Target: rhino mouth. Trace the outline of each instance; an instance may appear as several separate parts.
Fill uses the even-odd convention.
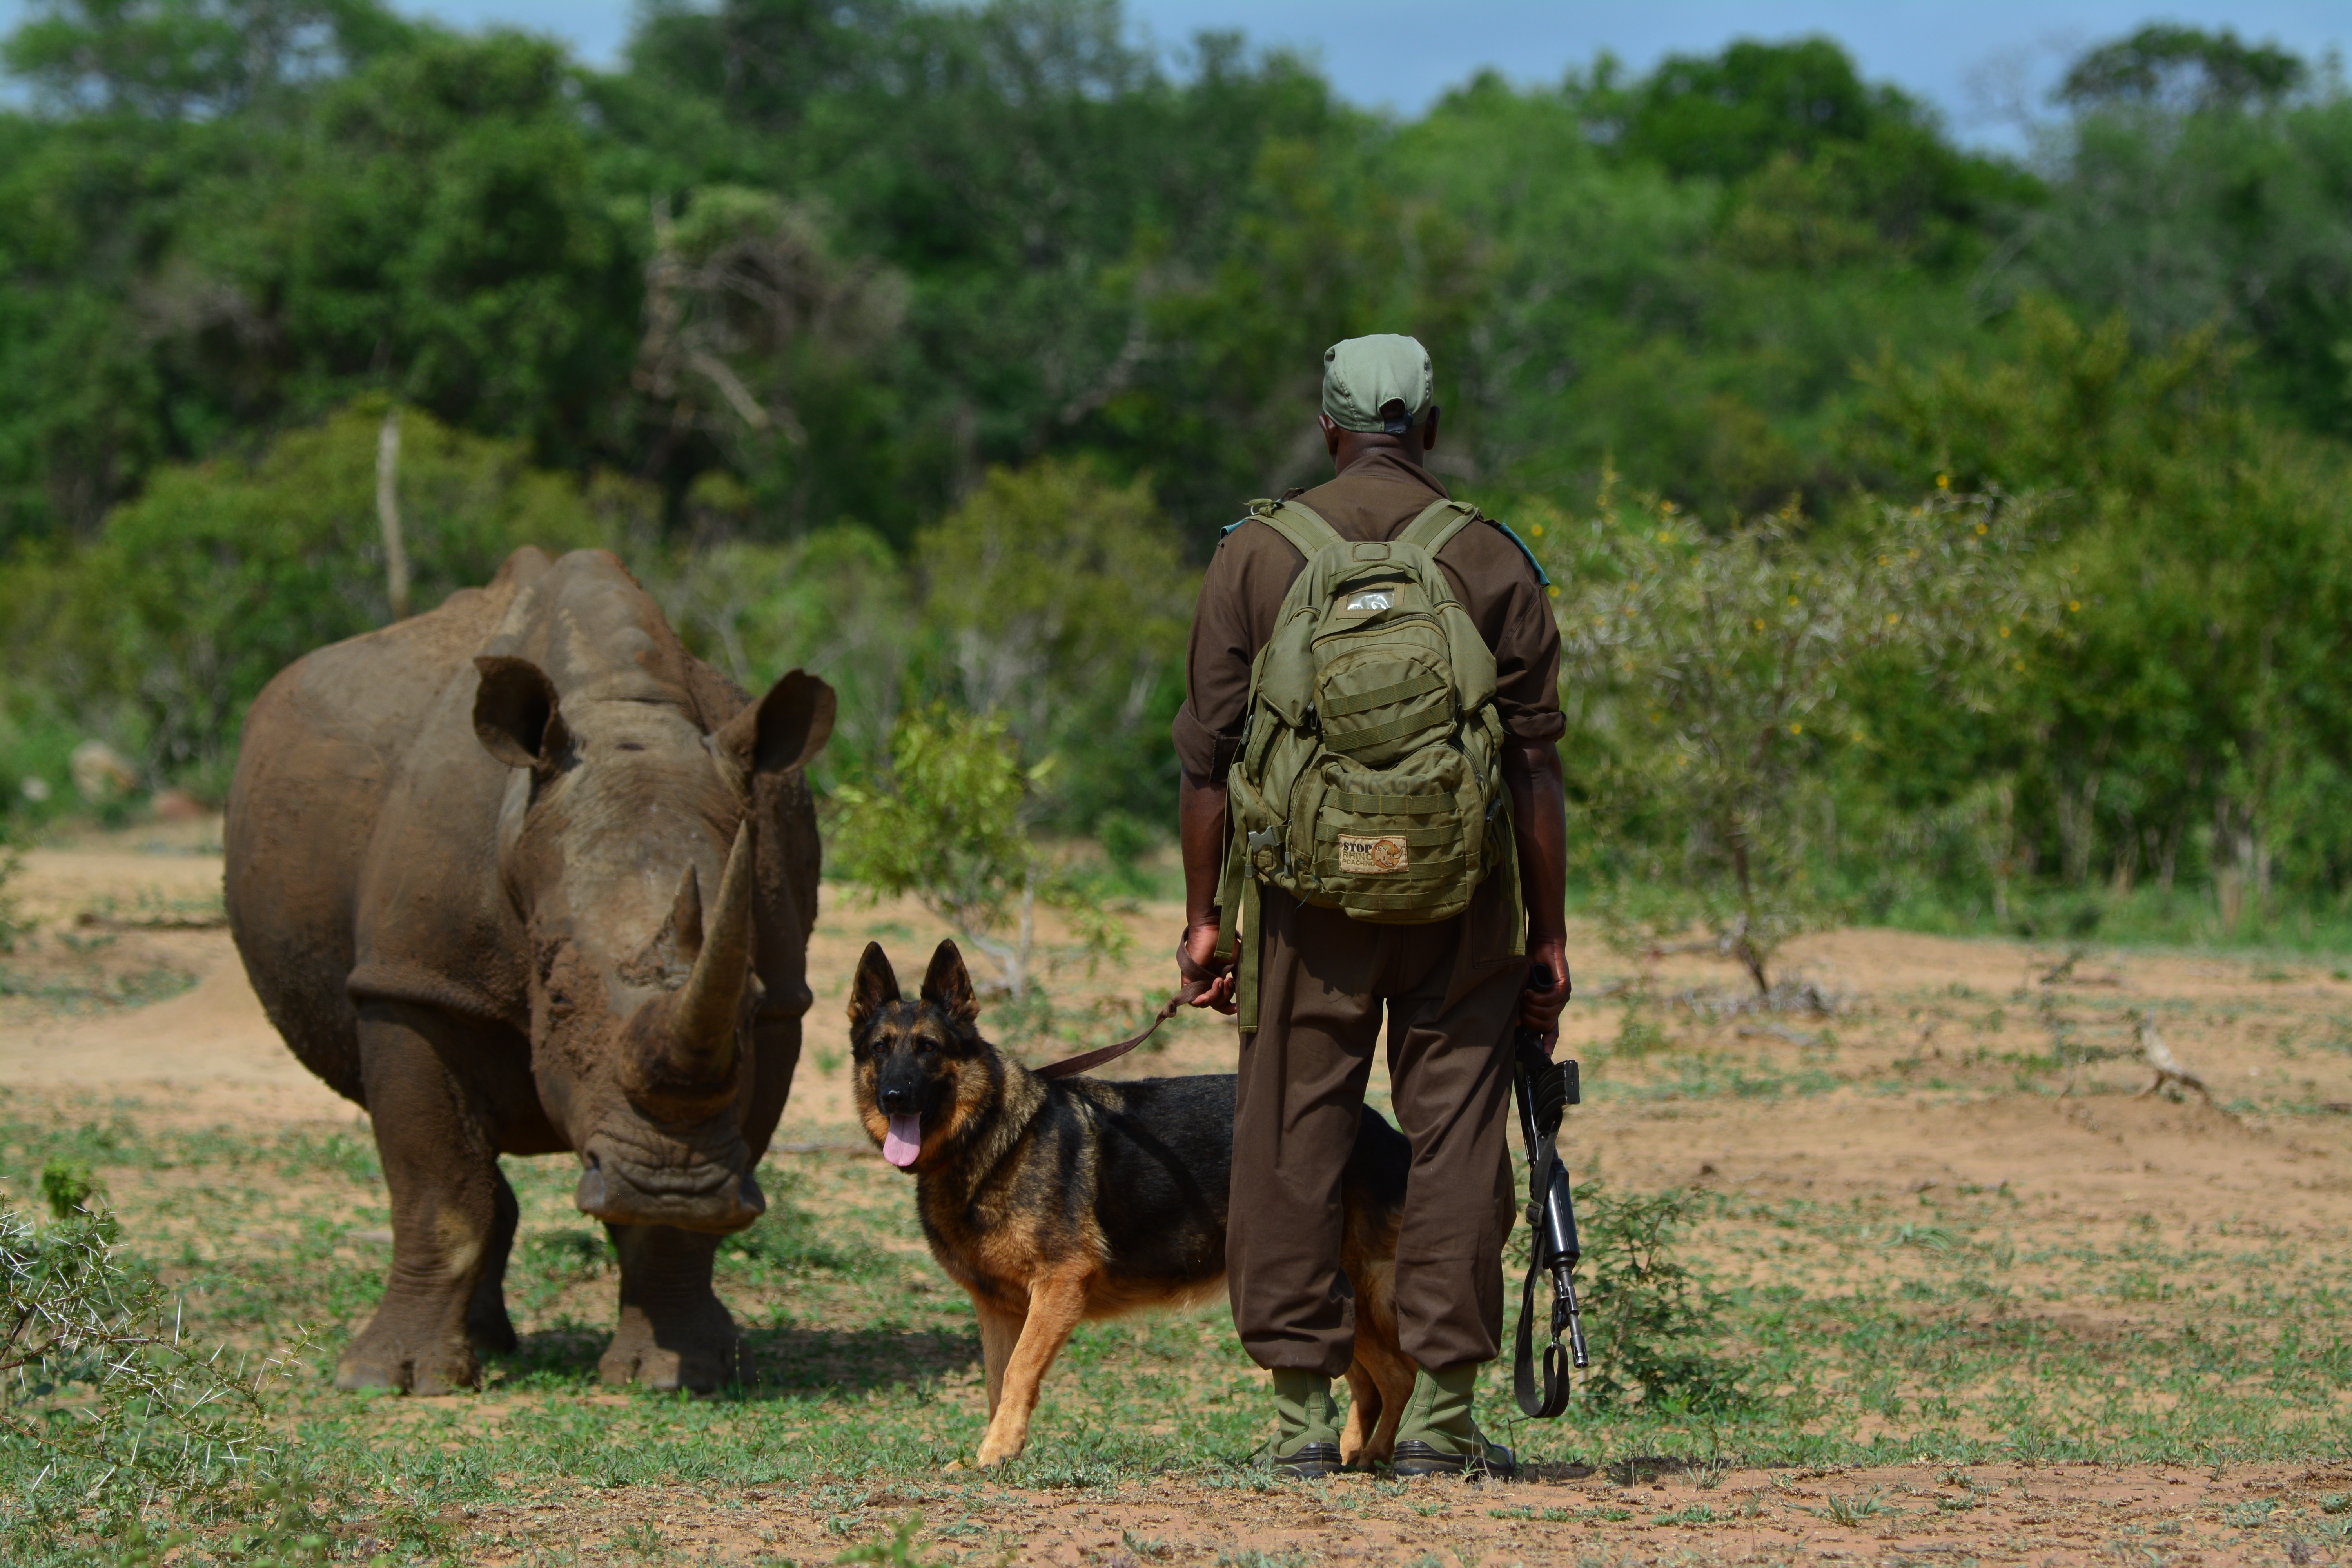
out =
[[[731,1126],[695,1130],[681,1138],[604,1129],[587,1140],[581,1152],[583,1169],[575,1192],[575,1205],[583,1213],[610,1224],[655,1224],[709,1233],[729,1234],[750,1226],[764,1212],[765,1203],[739,1131]]]

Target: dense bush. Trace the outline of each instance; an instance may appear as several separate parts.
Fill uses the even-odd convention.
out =
[[[0,584],[13,668],[39,671],[79,721],[142,749],[156,778],[184,777],[215,791],[225,781],[244,710],[270,678],[306,650],[384,625],[390,614],[375,491],[382,407],[358,407],[274,442],[251,459],[233,455],[159,473],[139,500],[114,510],[89,544],[14,565]],[[519,447],[456,432],[414,412],[404,417],[396,486],[416,609],[429,608],[453,590],[484,583],[515,547],[618,542],[646,503],[625,487],[583,487],[528,466]]]
[[[1836,691],[1803,745],[1760,747],[1743,784],[1780,824],[1772,879],[1817,909],[2019,924],[2042,898],[2195,897],[2222,931],[2352,901],[2352,697],[2344,671],[2347,397],[2338,348],[2352,331],[2352,101],[2333,68],[2193,27],[2154,26],[2083,54],[2026,161],[1974,153],[1828,39],[1743,42],[1629,75],[1606,60],[1531,87],[1481,75],[1410,121],[1353,110],[1300,60],[1211,35],[1172,58],[1134,45],[1114,0],[651,5],[619,70],[585,69],[547,41],[404,21],[371,0],[192,0],[163,8],[44,0],[5,48],[22,93],[0,117],[0,769],[9,813],[60,810],[67,753],[95,734],[167,781],[216,795],[245,702],[287,658],[387,615],[370,492],[377,418],[404,409],[404,502],[423,607],[520,542],[620,543],[696,648],[748,686],[806,664],[843,690],[843,722],[819,783],[885,780],[902,714],[939,701],[1002,718],[1023,768],[1054,763],[1024,808],[1042,827],[1112,836],[1129,857],[1167,816],[1185,613],[1202,563],[1243,502],[1325,472],[1311,418],[1321,348],[1364,330],[1410,329],[1435,352],[1449,483],[1532,526],[1654,506],[1681,544],[1661,573],[1852,559],[1924,496],[1998,495],[2029,504],[2038,534],[2021,590],[2064,615],[2011,626],[2010,679],[1964,702],[1908,648],[1806,631]],[[1669,867],[1696,889],[1748,835],[1618,710],[1673,658],[1624,671],[1576,641],[1576,607],[1614,593],[1630,557],[1552,555],[1570,618],[1573,773],[1594,803],[1593,868]],[[1675,655],[1746,667],[1764,647],[1709,648],[1717,620]],[[1691,689],[1659,734],[1722,727]]]

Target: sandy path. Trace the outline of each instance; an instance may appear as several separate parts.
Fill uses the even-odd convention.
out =
[[[2352,1117],[2299,1118],[2282,1126],[2156,1100],[1885,1091],[1847,1086],[1822,1095],[1664,1101],[1596,1099],[1576,1113],[1583,1167],[1637,1186],[1693,1183],[1821,1196],[1969,1184],[2061,1202],[2087,1215],[2149,1211],[2191,1223],[2262,1211],[2273,1224],[2322,1230],[2352,1228]],[[131,1099],[178,1121],[247,1123],[352,1120],[359,1111],[320,1085],[286,1050],[252,994],[226,929],[147,931],[142,938],[200,980],[184,995],[144,1008],[0,1026],[0,1083],[67,1098]],[[2222,1093],[2276,1073],[2276,1036],[2302,1017],[2319,1028],[2352,1006],[2352,985],[2316,965],[2286,971],[2231,958],[2126,953],[2087,960],[2062,1008],[2172,1007],[2167,1029]],[[2062,955],[2047,948],[1873,931],[1818,934],[1791,946],[1790,964],[1834,992],[1864,1000],[1874,1017],[1841,1025],[1851,1057],[1981,1045],[1991,1016],[1920,1019],[1915,1000],[1991,1010]],[[831,887],[810,951],[813,1005],[804,1055],[781,1138],[787,1142],[854,1139],[843,1016],[850,976],[867,940],[882,940],[909,982],[945,928],[907,901],[868,905]],[[220,857],[104,850],[35,850],[14,889],[27,912],[56,922],[90,907],[217,897]],[[1230,1070],[1232,1034],[1204,1018],[1185,1018],[1166,1048],[1119,1066],[1138,1073]],[[1180,919],[1174,904],[1139,910],[1135,955],[1114,983],[1139,999],[1168,981],[1156,959]],[[2352,1103],[2352,1054],[2337,1048],[2299,1068],[2313,1098]],[[1737,1057],[1776,1043],[1749,1023],[1686,1029],[1686,1045]],[[1568,1047],[1590,1056],[1618,1025],[1612,1006],[1575,1007],[1566,1020]],[[1727,984],[1726,965],[1685,956],[1652,966],[1660,990]],[[1590,941],[1579,947],[1585,994],[1635,969]],[[2013,1000],[2002,1026],[2014,1036],[2032,1020]],[[2111,1082],[2138,1082],[2137,1063],[2105,1065]]]
[[[2338,1562],[2348,1470],[2284,1465],[2231,1467],[2227,1473],[2179,1466],[1975,1466],[1956,1471],[1926,1463],[1869,1468],[1591,1473],[1580,1466],[1547,1479],[1470,1486],[1450,1481],[1396,1488],[1353,1476],[1309,1485],[1210,1487],[1179,1479],[1104,1492],[1024,1491],[971,1482],[950,1488],[878,1486],[845,1508],[788,1487],[702,1501],[642,1489],[601,1489],[557,1506],[564,1547],[612,1550],[650,1528],[677,1554],[718,1562],[835,1561],[845,1542],[875,1540],[918,1515],[917,1560],[935,1542],[1029,1563],[1138,1568],[1153,1562],[1280,1564],[1322,1562],[1442,1565],[1672,1563],[2029,1563],[2046,1568],[2094,1563],[2296,1563]],[[528,1504],[484,1508],[472,1522],[512,1544],[483,1563],[535,1563],[557,1539]]]

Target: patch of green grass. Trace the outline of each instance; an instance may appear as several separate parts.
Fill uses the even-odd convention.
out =
[[[50,1011],[68,1015],[146,1005],[179,995],[197,984],[195,975],[166,966],[156,966],[123,973],[63,976],[37,976],[0,966],[0,996],[27,999]]]
[[[136,1105],[103,1106],[61,1117],[0,1092],[0,1184],[22,1198],[53,1162],[109,1193],[132,1248],[175,1293],[187,1332],[251,1355],[314,1329],[318,1344],[279,1412],[337,1529],[337,1558],[467,1559],[469,1510],[621,1487],[838,1489],[845,1548],[888,1548],[906,1507],[949,1521],[981,1485],[1093,1490],[1173,1473],[1202,1487],[1257,1487],[1245,1464],[1270,1420],[1263,1377],[1243,1355],[1223,1306],[1080,1325],[1055,1373],[1024,1457],[985,1482],[945,1470],[970,1462],[985,1417],[977,1332],[969,1300],[931,1262],[916,1225],[911,1183],[877,1161],[821,1152],[772,1156],[762,1170],[771,1212],[719,1249],[718,1286],[747,1338],[748,1381],[719,1398],[605,1394],[595,1368],[614,1321],[617,1280],[604,1233],[572,1209],[568,1160],[507,1161],[523,1215],[507,1286],[522,1347],[490,1362],[482,1394],[435,1403],[337,1394],[327,1382],[336,1356],[381,1299],[389,1217],[371,1142],[359,1131],[243,1133],[157,1130]],[[2206,1227],[2192,1237],[2153,1226],[2033,1218],[2003,1189],[1958,1185],[1918,1194],[1831,1202],[1628,1193],[1623,1213],[1590,1208],[1586,1283],[1598,1368],[1586,1394],[1557,1422],[1520,1420],[1502,1366],[1489,1372],[1480,1419],[1530,1462],[1827,1465],[2306,1458],[2339,1454],[2352,1438],[2352,1258],[2327,1241],[2249,1222]],[[1621,1283],[1660,1261],[1685,1270],[1670,1335],[1646,1330],[1633,1349],[1737,1370],[1736,1385],[1658,1366],[1643,1379],[1612,1339],[1604,1262]],[[78,1561],[72,1539],[18,1539],[0,1511],[0,1559],[46,1568]],[[38,1468],[0,1443],[0,1500],[31,1484]],[[1857,1521],[1887,1517],[1892,1504],[1869,1497],[1827,1504]],[[1661,1522],[1711,1523],[1731,1516],[1706,1503],[1660,1515]],[[2331,1521],[2352,1520],[2352,1500],[2334,1493],[2317,1502]],[[1627,1509],[1526,1514],[1624,1521]],[[1692,1089],[1725,1100],[1741,1091],[1719,1077]],[[863,1500],[880,1484],[901,1500],[885,1514]],[[639,1556],[685,1548],[646,1540]]]

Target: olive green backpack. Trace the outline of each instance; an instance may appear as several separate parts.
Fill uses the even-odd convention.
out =
[[[1228,781],[1229,836],[1221,943],[1231,952],[1237,911],[1248,934],[1240,973],[1241,1026],[1255,1026],[1257,886],[1263,882],[1364,921],[1419,925],[1461,913],[1485,876],[1515,859],[1497,766],[1504,734],[1495,707],[1496,659],[1434,558],[1479,512],[1453,500],[1431,504],[1392,542],[1349,542],[1308,507],[1286,500],[1253,502],[1250,516],[1276,531],[1307,559],[1254,663],[1244,727]]]

